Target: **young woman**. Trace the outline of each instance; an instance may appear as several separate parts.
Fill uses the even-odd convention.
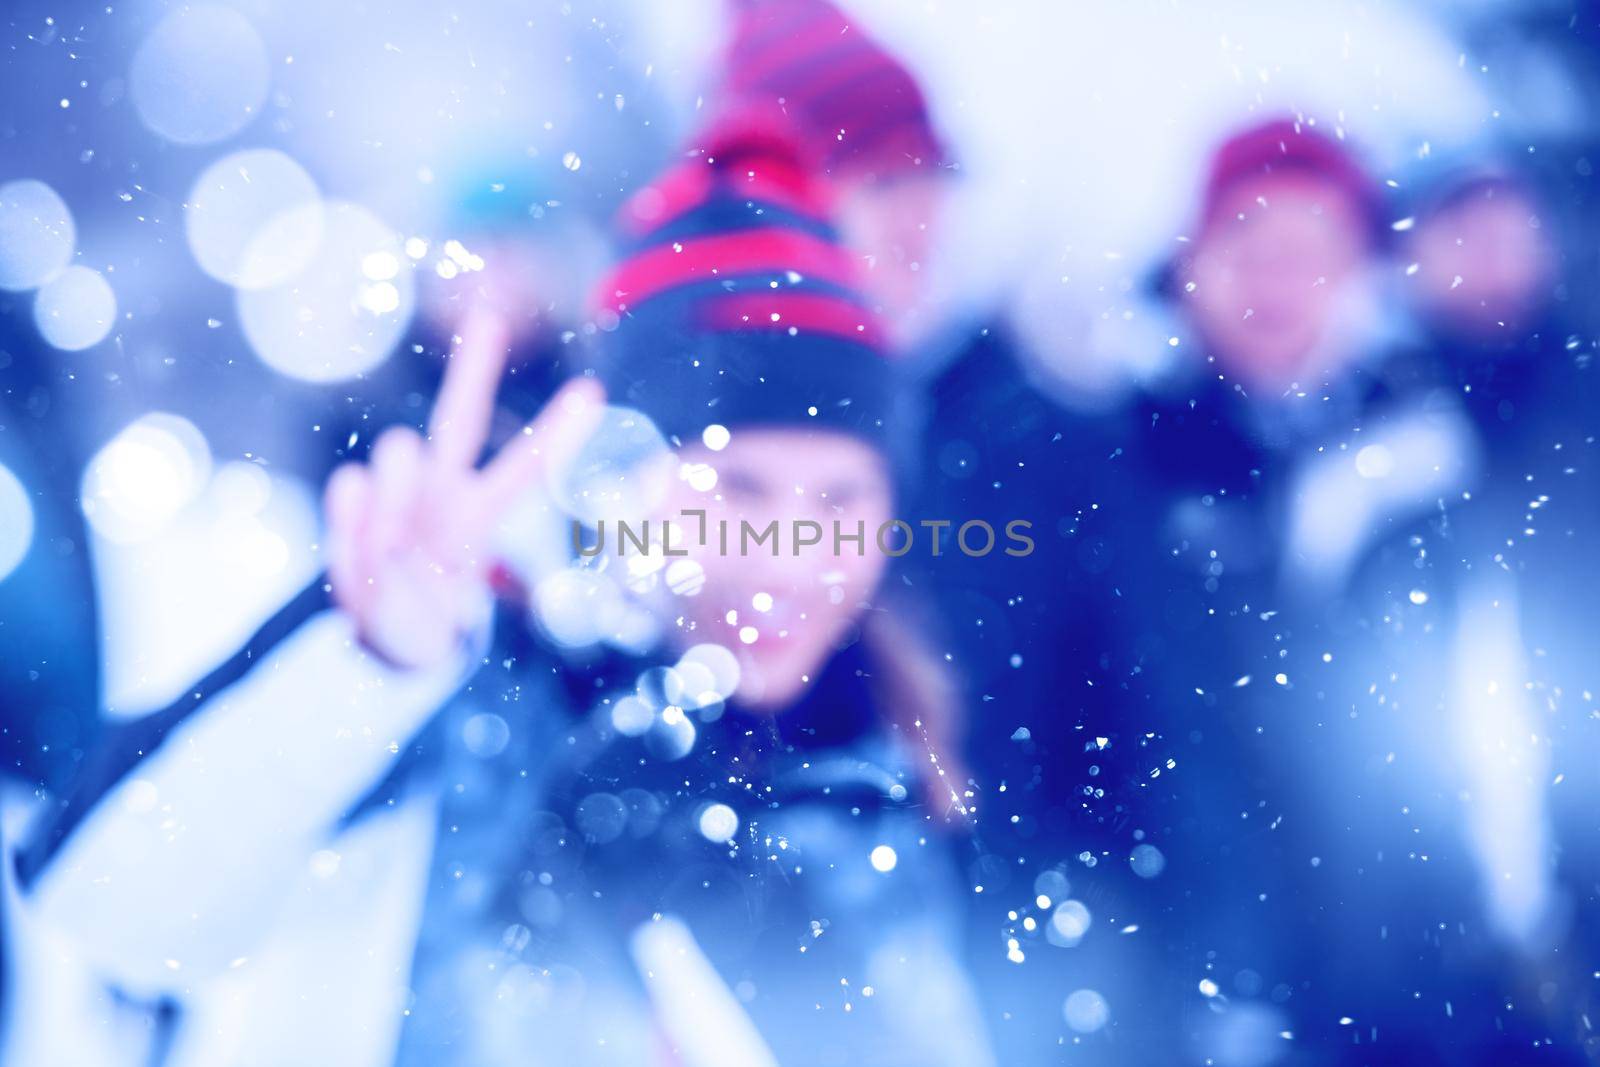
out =
[[[893,514],[893,440],[901,398],[809,162],[781,130],[735,117],[716,128],[681,167],[632,199],[623,220],[636,246],[602,291],[603,371],[613,397],[652,418],[698,475],[670,488],[654,520],[702,510],[712,535],[688,548],[705,579],[697,594],[658,597],[659,646],[644,656],[565,662],[518,621],[487,631],[497,517],[525,488],[571,455],[599,419],[600,389],[586,378],[557,394],[542,417],[478,469],[504,342],[492,317],[468,321],[425,437],[399,428],[378,441],[369,465],[341,469],[328,486],[328,582],[339,611],[312,616],[244,674],[220,680],[221,696],[123,759],[123,773],[97,803],[76,805],[32,866],[32,899],[61,927],[78,930],[105,970],[147,993],[184,997],[208,974],[206,1026],[178,1027],[175,1062],[257,1062],[336,1058],[341,1063],[662,1062],[985,1063],[943,917],[960,902],[944,826],[963,798],[940,777],[940,726],[927,671],[904,620],[883,617],[878,595],[886,564],[875,533]],[[781,550],[720,546],[721,521],[781,529]],[[265,1005],[250,998],[277,977],[302,994]],[[801,548],[790,534],[808,521],[824,534]],[[307,936],[277,937],[290,917]],[[694,531],[685,519],[669,548]]]

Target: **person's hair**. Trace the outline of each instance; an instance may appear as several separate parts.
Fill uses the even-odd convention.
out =
[[[922,630],[907,621],[922,614],[915,605],[899,598],[887,606],[867,611],[861,621],[863,643],[878,671],[875,696],[890,729],[915,752],[923,803],[947,816],[966,811],[964,794],[968,785],[965,755],[965,724],[958,681],[951,667],[934,652]]]

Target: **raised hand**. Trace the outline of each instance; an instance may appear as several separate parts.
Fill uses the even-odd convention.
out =
[[[541,412],[480,469],[476,463],[488,436],[497,388],[510,340],[505,320],[491,311],[470,312],[459,332],[460,342],[448,364],[425,439],[408,427],[390,428],[375,443],[368,464],[347,463],[335,471],[326,489],[328,571],[336,601],[352,618],[363,641],[390,661],[405,668],[437,665],[458,651],[465,636],[487,620],[492,601],[488,580],[495,521],[548,471],[571,460],[598,423],[605,397],[593,380],[576,379],[559,390]]]

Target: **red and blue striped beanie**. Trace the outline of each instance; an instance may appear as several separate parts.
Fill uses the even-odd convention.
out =
[[[831,222],[831,194],[793,131],[756,112],[732,112],[709,129],[686,159],[627,200],[616,223],[627,252],[596,294],[604,336],[599,371],[614,401],[644,411],[667,435],[693,441],[710,424],[818,427],[848,432],[882,445],[897,405],[896,374],[869,303],[858,287],[859,263],[839,244]]]
[[[852,19],[827,0],[733,0],[733,31],[727,52],[725,95],[782,111],[789,116],[831,177],[852,180],[892,179],[918,173],[929,173],[949,163],[948,153],[934,129],[923,93],[910,71]]]

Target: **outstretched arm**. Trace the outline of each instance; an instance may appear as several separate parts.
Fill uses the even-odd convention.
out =
[[[408,429],[390,430],[375,445],[370,465],[341,467],[330,482],[327,501],[329,573],[270,621],[248,646],[171,708],[117,732],[85,790],[19,859],[26,892],[40,918],[74,934],[99,967],[137,991],[171,989],[248,954],[313,852],[324,845],[337,821],[389,773],[410,740],[469,674],[489,612],[489,544],[496,519],[550,463],[575,453],[598,419],[601,397],[591,382],[570,384],[481,470],[475,464],[486,437],[504,354],[505,334],[496,321],[479,317],[465,324],[425,438]]]

